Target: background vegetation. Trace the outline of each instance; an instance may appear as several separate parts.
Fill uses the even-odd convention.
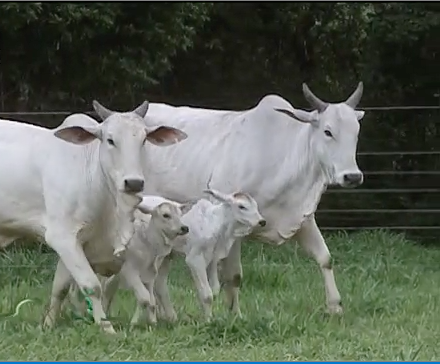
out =
[[[75,3],[12,2],[0,4],[1,51],[0,56],[0,106],[3,111],[51,111],[55,110],[86,111],[91,109],[91,100],[95,98],[115,109],[129,109],[144,100],[217,108],[243,109],[254,105],[267,93],[279,93],[297,107],[308,107],[301,93],[301,83],[305,81],[321,98],[331,101],[342,101],[353,91],[359,80],[364,80],[365,92],[360,106],[440,105],[440,73],[438,69],[440,48],[440,6],[436,3],[411,2],[399,3],[288,2],[222,3],[204,2]],[[374,209],[375,213],[322,213],[317,216],[321,226],[376,226],[437,225],[438,213],[379,213],[378,209],[421,209],[438,207],[440,203],[440,162],[438,153],[431,155],[359,155],[359,164],[364,171],[380,173],[367,174],[364,188],[432,188],[434,193],[419,192],[382,194],[328,194],[323,198],[320,208],[355,208]],[[439,151],[439,110],[368,111],[362,125],[359,151]],[[22,116],[17,118],[49,126],[59,125],[63,117]],[[388,175],[380,174],[385,170],[407,173]],[[421,170],[435,173],[413,173]]]

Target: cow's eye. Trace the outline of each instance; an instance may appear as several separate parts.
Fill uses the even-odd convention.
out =
[[[169,219],[171,216],[169,214],[165,213],[164,215],[163,213],[163,217],[166,219]]]
[[[246,210],[246,207],[244,205],[240,205],[238,206],[240,210]]]
[[[333,137],[333,134],[330,132],[332,131],[326,130],[324,132],[327,137]]]
[[[113,139],[109,138],[107,140],[108,144],[114,146],[115,144]]]

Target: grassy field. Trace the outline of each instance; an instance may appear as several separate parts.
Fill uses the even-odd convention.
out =
[[[439,340],[440,336],[440,249],[418,246],[400,236],[378,232],[352,235],[334,235],[327,238],[334,259],[336,279],[343,298],[345,313],[342,317],[329,317],[324,314],[324,292],[321,277],[316,265],[292,244],[276,248],[259,243],[248,242],[244,249],[244,279],[241,297],[241,305],[244,316],[241,320],[231,317],[223,305],[222,295],[215,305],[215,319],[210,323],[203,323],[187,269],[183,264],[176,264],[171,275],[171,294],[180,318],[176,325],[160,324],[154,328],[142,328],[130,329],[128,324],[135,305],[133,296],[128,292],[118,292],[112,311],[112,318],[119,333],[114,338],[103,334],[95,327],[66,317],[60,320],[58,327],[51,331],[41,330],[39,324],[50,291],[54,262],[53,256],[24,253],[10,253],[1,258],[1,283],[0,312],[7,314],[23,299],[30,298],[35,302],[23,306],[18,317],[0,319],[0,360],[257,360],[440,360]],[[32,264],[33,268],[19,267]]]

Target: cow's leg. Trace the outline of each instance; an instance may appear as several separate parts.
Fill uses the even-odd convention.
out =
[[[210,264],[209,264],[207,269],[208,279],[211,288],[214,296],[218,296],[220,289],[220,285],[218,275],[218,261],[217,259],[213,259]]]
[[[115,295],[119,286],[121,277],[120,273],[118,273],[106,279],[102,282],[103,294],[102,302],[104,311],[107,315],[109,315],[112,302]]]
[[[74,307],[78,314],[84,316],[86,312],[86,304],[85,300],[80,300],[78,296],[79,296],[79,289],[77,285],[72,278],[72,279],[68,293],[62,304],[61,311],[65,311],[68,306],[69,302]]]
[[[242,279],[241,249],[241,240],[237,239],[231,248],[229,254],[222,262],[222,272],[221,276],[226,296],[226,303],[230,310],[234,313],[241,317],[241,311],[239,305],[239,291]]]
[[[304,222],[304,223],[297,235],[297,239],[300,244],[305,250],[318,264],[321,270],[324,280],[328,313],[342,313],[341,297],[336,284],[333,271],[330,252],[318,227],[315,218],[313,217]]]
[[[186,262],[190,270],[197,289],[199,300],[203,310],[206,319],[210,320],[212,313],[212,308],[213,296],[211,288],[208,279],[206,271],[207,267],[203,256],[199,254],[191,254],[186,256]]]
[[[160,317],[168,321],[173,322],[177,321],[177,314],[173,307],[170,297],[168,287],[168,277],[171,264],[171,258],[172,257],[168,256],[163,259],[162,263],[158,269],[158,273],[155,280],[155,285],[154,290],[159,310],[158,312],[162,316]]]
[[[45,239],[48,245],[52,247],[57,252],[66,268],[78,285],[82,292],[88,296],[92,302],[93,308],[93,315],[95,323],[101,326],[104,331],[112,334],[116,333],[112,325],[107,319],[103,309],[101,300],[102,292],[100,281],[92,269],[82,249],[76,238],[76,233],[72,232],[72,229],[62,229],[60,225],[55,224],[46,230]]]
[[[150,313],[155,310],[155,303],[154,298],[152,292],[149,292],[147,288],[142,281],[140,276],[140,272],[133,267],[124,264],[120,272],[126,283],[129,288],[131,288],[135,295],[137,302],[136,309],[131,321],[131,325],[136,325],[140,323],[140,320],[146,309],[149,314],[148,317],[149,322],[153,324],[157,321],[155,316]]]
[[[64,264],[60,258],[55,271],[49,306],[44,316],[43,321],[43,327],[51,328],[55,325],[56,319],[60,311],[61,305],[68,293],[70,285],[72,281],[72,277],[70,273]]]

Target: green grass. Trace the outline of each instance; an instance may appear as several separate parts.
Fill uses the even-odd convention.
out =
[[[130,329],[129,322],[135,303],[130,292],[118,292],[112,311],[118,336],[112,337],[101,333],[97,327],[67,318],[61,319],[57,327],[50,331],[40,329],[39,324],[50,293],[54,262],[53,256],[24,253],[11,253],[1,258],[1,283],[0,312],[6,313],[13,310],[17,303],[28,297],[36,302],[24,305],[17,317],[0,319],[0,360],[237,360],[440,360],[440,249],[423,247],[406,240],[401,236],[378,232],[329,236],[327,241],[334,258],[336,280],[342,296],[345,310],[343,317],[330,317],[324,314],[324,291],[321,275],[315,263],[305,257],[301,250],[292,244],[276,247],[250,242],[244,246],[243,259],[244,279],[240,297],[243,319],[234,319],[224,307],[222,294],[215,304],[214,317],[212,323],[204,323],[186,267],[180,262],[173,267],[170,281],[172,298],[179,315],[179,323],[172,325],[163,323],[154,328]],[[16,268],[21,265],[33,265],[35,268]]]

